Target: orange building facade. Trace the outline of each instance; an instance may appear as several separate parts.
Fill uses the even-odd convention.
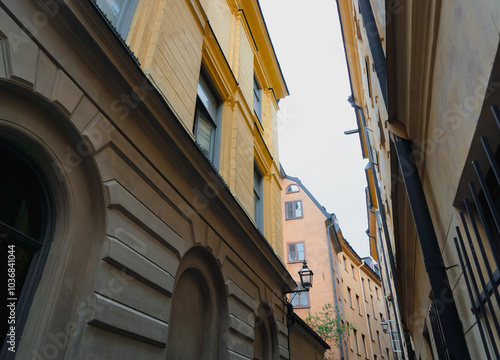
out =
[[[381,323],[387,318],[385,300],[376,263],[371,257],[361,258],[343,237],[335,214],[329,213],[314,197],[298,178],[287,176],[282,169],[282,186],[284,245],[285,265],[300,287],[299,272],[305,260],[314,274],[313,286],[309,292],[290,294],[289,300],[294,307],[295,313],[304,319],[309,315],[322,311],[323,306],[330,303],[337,308],[343,323],[350,323],[357,330],[351,330],[349,335],[344,338],[337,348],[333,343],[329,355],[331,359],[383,359],[392,358],[393,353],[389,336],[383,332]]]

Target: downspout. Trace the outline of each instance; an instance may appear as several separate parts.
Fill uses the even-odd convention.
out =
[[[374,63],[375,71],[379,81],[383,98],[386,108],[388,108],[387,81],[387,71],[385,55],[380,37],[378,31],[377,24],[374,17],[373,10],[370,3],[370,0],[359,0],[359,4],[363,21],[364,22],[370,49]]]
[[[381,220],[384,233],[385,243],[388,250],[389,259],[391,270],[393,277],[394,288],[391,287],[391,292],[397,296],[397,275],[394,254],[392,250],[392,245],[390,241],[389,231],[387,225],[387,221],[385,211],[385,207],[383,204],[375,168],[370,140],[366,132],[367,125],[363,110],[359,105],[356,105],[352,96],[350,96],[348,101],[356,111],[356,115],[360,114],[360,117],[368,153],[369,159],[369,163],[372,174],[378,205],[378,210]],[[403,338],[402,335],[399,317],[395,305],[395,301],[392,302],[395,319],[398,326],[398,335],[401,343]],[[387,273],[388,286],[391,286],[390,278]],[[405,354],[403,350],[402,355],[402,359],[405,360]]]
[[[471,360],[463,329],[448,278],[441,251],[435,231],[423,188],[412,152],[411,141],[394,135],[393,139],[405,186],[420,244],[434,299],[437,308],[442,310],[438,313],[449,355],[454,360],[462,359]]]
[[[338,303],[337,291],[336,289],[335,274],[333,256],[332,246],[331,244],[329,232],[329,228],[334,225],[334,220],[332,217],[330,218],[332,222],[331,224],[327,226],[326,230],[327,234],[327,240],[329,249],[330,261],[331,272],[334,297],[337,315],[337,318],[341,317],[340,316],[340,309]],[[343,348],[343,339],[341,338],[339,342],[340,344],[340,351],[341,359],[344,359]]]

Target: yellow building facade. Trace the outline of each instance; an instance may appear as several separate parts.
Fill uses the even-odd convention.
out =
[[[480,1],[471,6],[468,2],[459,0],[432,3],[392,2],[355,0],[337,3],[343,31],[346,56],[352,90],[350,101],[356,112],[363,154],[369,161],[367,203],[372,212],[369,232],[372,250],[378,256],[385,287],[391,291],[395,305],[391,314],[398,324],[404,350],[399,356],[411,359],[494,359],[499,357],[498,309],[500,299],[497,282],[499,225],[493,219],[498,217],[498,177],[494,180],[498,167],[499,127],[498,94],[496,90],[498,67],[498,25],[500,21],[500,7],[495,1]]]
[[[258,4],[254,1],[207,1],[193,2],[180,0],[175,2],[157,1],[142,1],[138,2],[127,37],[127,42],[140,61],[142,70],[164,97],[173,111],[216,168],[242,206],[252,218],[280,257],[282,257],[282,234],[280,206],[279,159],[277,136],[277,113],[279,100],[289,94]]]

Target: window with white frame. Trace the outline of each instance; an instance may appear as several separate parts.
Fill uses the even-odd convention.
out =
[[[294,293],[290,294],[291,302],[294,308],[301,308],[310,307],[310,305],[309,292],[305,291],[300,291],[302,292]],[[294,290],[302,290],[302,286],[298,284],[297,283],[297,288]]]
[[[286,193],[290,193],[299,192],[300,190],[300,189],[297,184],[293,184],[289,185],[286,189]]]
[[[197,93],[197,100],[193,132],[197,143],[207,158],[217,167],[218,165],[218,157],[219,147],[218,147],[220,130],[218,126],[220,114],[220,108],[221,102],[218,95],[211,84],[209,78],[202,69],[200,76]]]
[[[303,213],[302,200],[297,200],[293,201],[285,202],[285,216],[286,220],[296,219],[303,218]]]
[[[305,250],[304,243],[302,242],[296,242],[294,243],[289,243],[288,246],[288,262],[300,262],[305,260]]]

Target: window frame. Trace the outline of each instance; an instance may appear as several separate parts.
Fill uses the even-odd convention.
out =
[[[300,187],[296,184],[289,184],[286,189],[286,192],[287,194],[300,192]],[[297,190],[289,190],[289,189],[294,186],[298,187],[297,188]]]
[[[307,258],[305,246],[305,242],[303,241],[298,241],[296,242],[287,242],[287,257],[288,263],[302,263],[305,259],[307,262]],[[298,255],[298,253],[296,249],[296,244],[303,244],[303,249],[304,259],[299,259],[297,255],[298,260],[290,260],[290,245],[294,245],[295,247],[296,254]]]
[[[292,201],[287,201],[284,203],[285,211],[285,220],[293,220],[300,219],[304,218],[304,212],[302,200],[290,200]],[[300,203],[301,216],[295,217],[288,217],[287,206],[287,204],[293,204],[295,203]]]
[[[362,335],[362,339],[364,354],[365,359],[368,359],[368,354],[366,346],[366,336],[364,334],[360,334]]]
[[[254,73],[253,90],[253,110],[260,124],[262,125],[262,89],[255,74]]]
[[[193,123],[193,135],[197,144],[200,148],[207,159],[218,169],[219,165],[221,133],[222,109],[223,101],[206,70],[202,66],[200,73],[197,88],[195,115]],[[211,134],[210,147],[208,150],[208,154],[206,154],[199,141],[198,132],[200,119],[203,115],[204,120],[213,125],[213,133]],[[203,93],[208,92],[208,95],[212,97],[215,103],[215,115],[213,116],[200,97],[200,86]]]
[[[299,309],[306,308],[310,308],[311,306],[309,292],[304,290],[299,293],[297,292],[290,294],[290,302],[293,306],[293,308]],[[307,303],[305,304],[300,304],[300,300],[301,298],[304,299],[304,295]],[[303,288],[302,287],[298,282],[297,284],[296,282],[297,286],[295,290],[299,290]],[[293,304],[296,298],[297,299],[299,300],[299,304],[297,305]]]
[[[353,334],[355,341],[355,346],[356,354],[361,355],[359,352],[359,346],[357,336],[357,330],[355,329],[353,329]]]
[[[254,167],[254,183],[253,187],[254,195],[254,217],[255,223],[258,229],[262,232],[264,231],[264,202],[263,179],[263,175],[257,164],[255,162]]]
[[[117,18],[116,23],[111,20],[109,14],[104,10],[104,6],[108,7],[111,11],[112,6],[107,4],[105,0],[96,0],[96,4],[99,8],[102,13],[106,15],[106,17],[110,23],[114,26],[117,32],[123,40],[127,39],[135,12],[137,8],[138,2],[140,0],[127,0],[123,9]]]
[[[26,234],[4,222],[1,222],[0,231],[6,232],[5,244],[6,248],[10,244],[9,237],[13,239],[17,250],[18,246],[32,253],[32,257],[29,263],[24,281],[21,288],[18,280],[15,291],[16,305],[16,344],[18,344],[22,336],[31,308],[32,303],[42,275],[49,253],[55,230],[56,212],[54,200],[52,192],[48,182],[43,172],[35,161],[22,151],[0,139],[0,149],[3,148],[19,157],[25,167],[27,172],[32,176],[36,191],[40,199],[41,213],[41,227],[38,235],[36,239]],[[13,359],[17,353],[8,350],[7,336],[0,346],[0,357],[7,359]],[[20,237],[23,239],[21,245],[16,241]]]

